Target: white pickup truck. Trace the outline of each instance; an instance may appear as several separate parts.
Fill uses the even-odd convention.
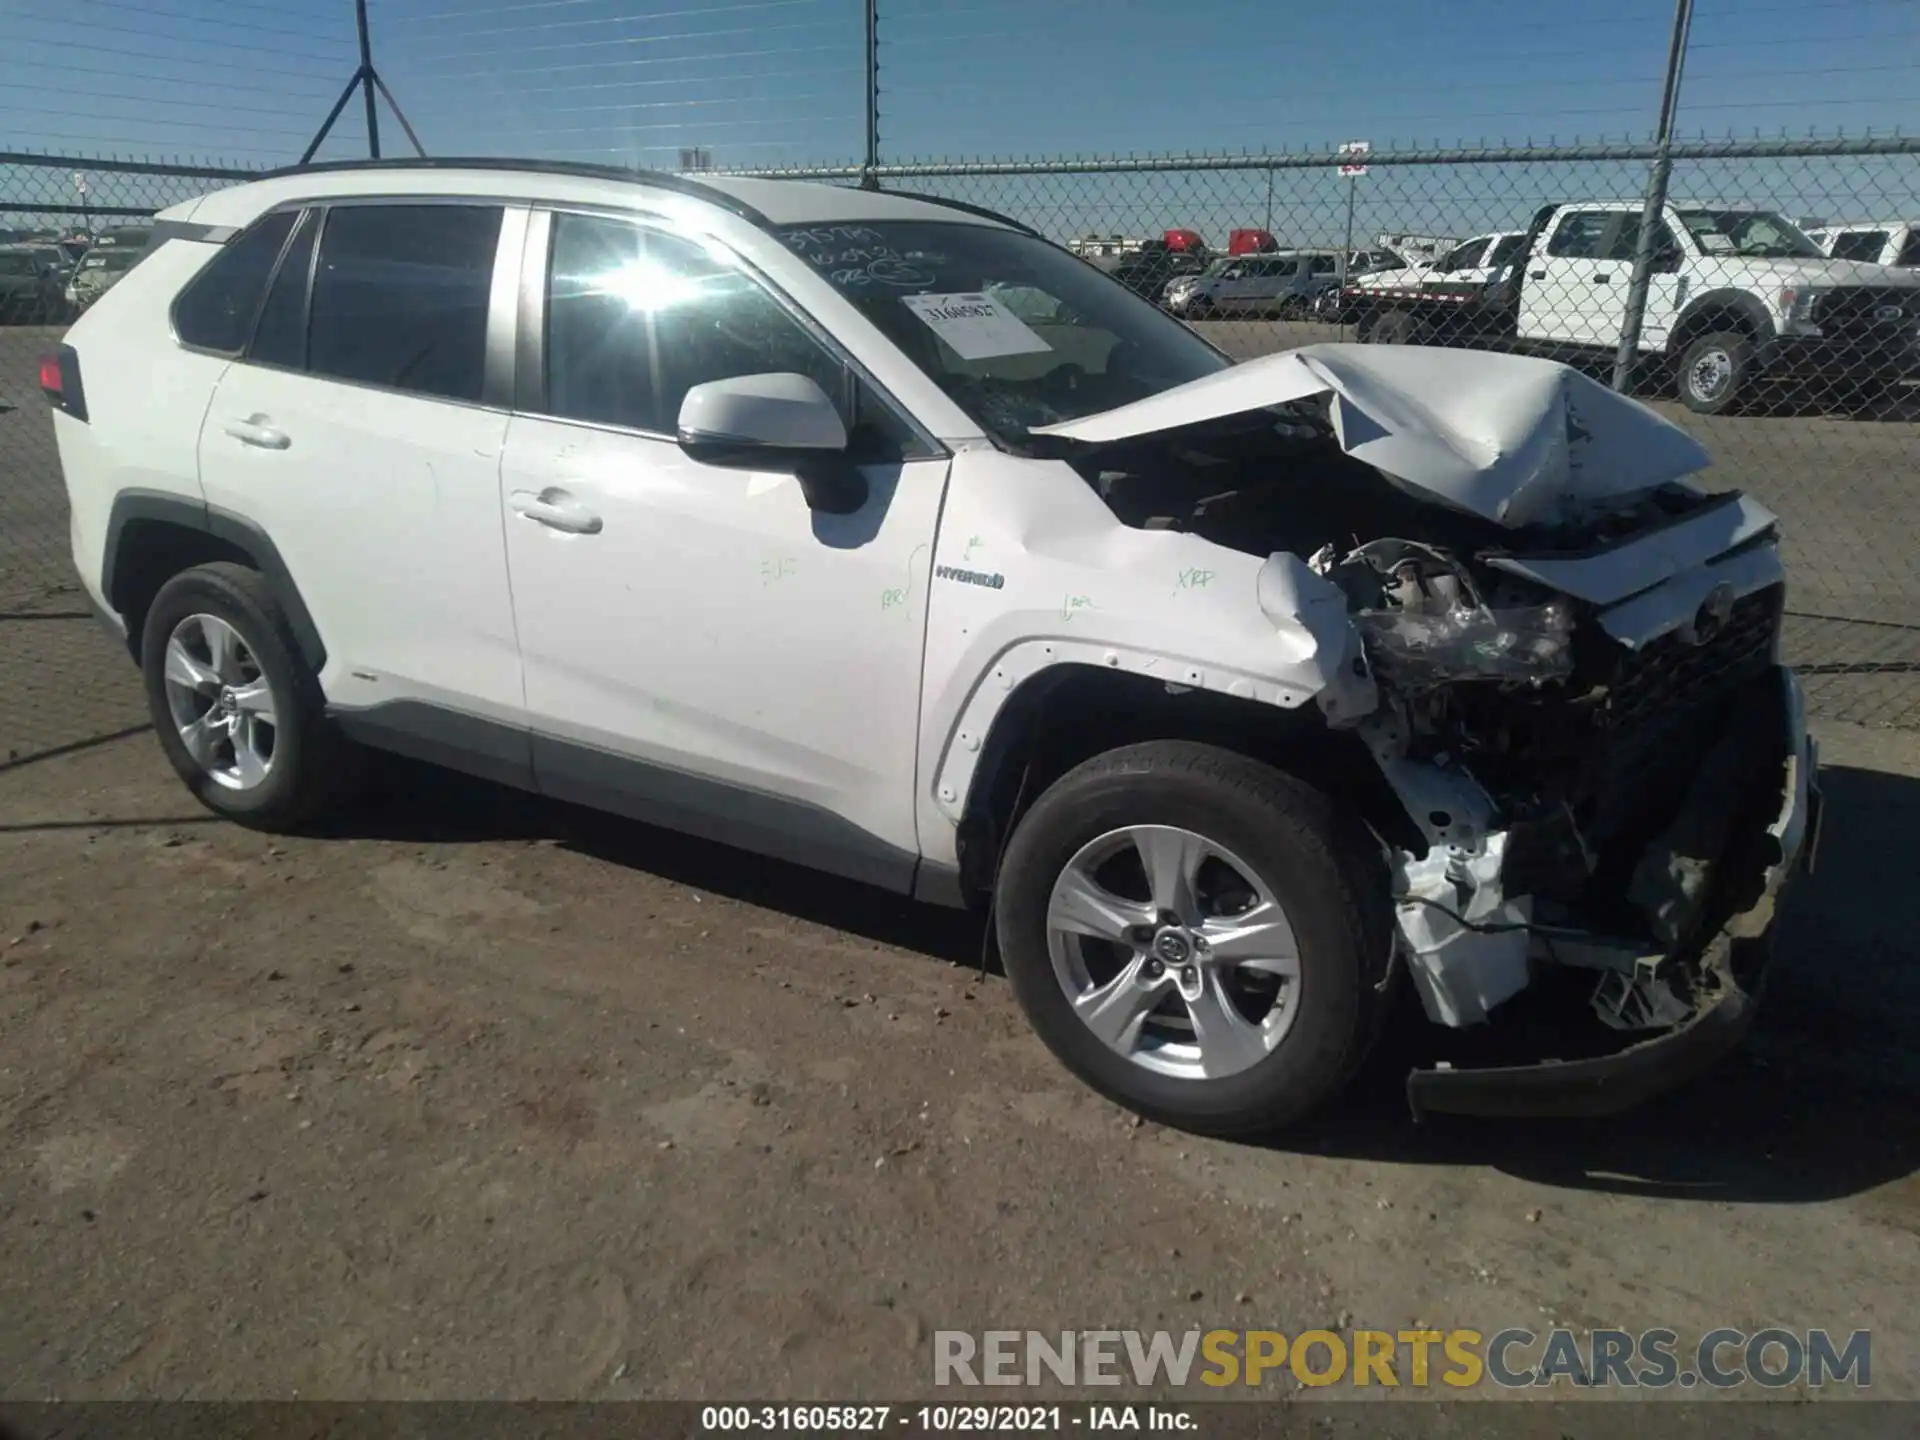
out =
[[[1920,357],[1920,272],[1829,257],[1789,219],[1768,210],[1682,203],[1668,205],[1654,241],[1654,263],[1639,341],[1640,352],[1671,363],[1681,400],[1695,412],[1714,414],[1737,408],[1765,379],[1814,376],[1844,388],[1850,399],[1871,400],[1914,370]],[[1349,287],[1341,313],[1367,342],[1489,346],[1548,353],[1563,359],[1612,354],[1621,341],[1640,227],[1642,202],[1622,200],[1549,206],[1538,213],[1509,265],[1484,285],[1423,284],[1410,291]]]

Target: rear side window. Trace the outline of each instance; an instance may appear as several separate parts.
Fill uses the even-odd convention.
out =
[[[276,212],[262,218],[222,250],[182,292],[173,309],[175,335],[185,344],[225,354],[236,354],[246,347],[260,303],[295,218],[293,212]]]
[[[1908,232],[1900,253],[1892,263],[1905,267],[1920,267],[1920,228],[1915,228]]]
[[[485,340],[493,266],[503,212],[499,207],[452,205],[372,205],[334,207],[326,216],[313,280],[307,366],[316,375],[456,400],[479,401],[483,389]]]

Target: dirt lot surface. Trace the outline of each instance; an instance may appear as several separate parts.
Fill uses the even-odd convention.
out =
[[[978,926],[853,887],[429,771],[407,771],[330,837],[278,841],[206,819],[178,786],[148,734],[120,736],[0,771],[0,1397],[905,1397],[932,1393],[930,1334],[938,1328],[1511,1325],[1872,1328],[1875,1393],[1920,1397],[1920,1066],[1912,1040],[1920,999],[1913,836],[1920,832],[1920,749],[1913,738],[1828,728],[1830,823],[1821,869],[1794,897],[1764,1026],[1744,1052],[1696,1089],[1633,1117],[1600,1125],[1410,1123],[1396,1092],[1418,1034],[1393,1032],[1353,1099],[1281,1148],[1233,1147],[1136,1124],[1071,1081],[1028,1035],[1002,980],[981,974]]]

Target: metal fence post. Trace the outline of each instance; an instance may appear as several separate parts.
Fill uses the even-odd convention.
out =
[[[1629,393],[1638,360],[1638,353],[1655,252],[1655,239],[1665,207],[1672,164],[1672,132],[1690,30],[1693,0],[1677,0],[1657,134],[1657,152],[1652,164],[1637,239],[1620,340],[1614,362],[1612,386],[1621,393]]]
[[[877,173],[879,142],[879,81],[878,0],[865,0],[865,156],[860,185],[866,189],[878,189]]]
[[[366,0],[355,0],[356,24],[360,58],[360,77],[363,90],[369,158],[377,159],[381,156],[374,84],[373,80],[374,70],[372,61]]]

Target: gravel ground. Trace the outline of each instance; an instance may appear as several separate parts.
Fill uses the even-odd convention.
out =
[[[1746,1050],[1700,1086],[1631,1118],[1600,1124],[1410,1124],[1396,1090],[1420,1036],[1394,1030],[1353,1098],[1283,1147],[1235,1147],[1136,1124],[1065,1076],[1028,1034],[1002,979],[980,972],[981,932],[962,917],[434,772],[399,770],[388,793],[323,838],[273,839],[207,820],[179,788],[148,735],[121,736],[0,771],[0,1398],[899,1397],[930,1395],[934,1329],[1529,1325],[1873,1328],[1875,1393],[1920,1398],[1920,1127],[1913,836],[1920,831],[1920,746],[1910,737],[1828,727],[1830,826],[1822,868],[1794,897],[1766,1023]]]

